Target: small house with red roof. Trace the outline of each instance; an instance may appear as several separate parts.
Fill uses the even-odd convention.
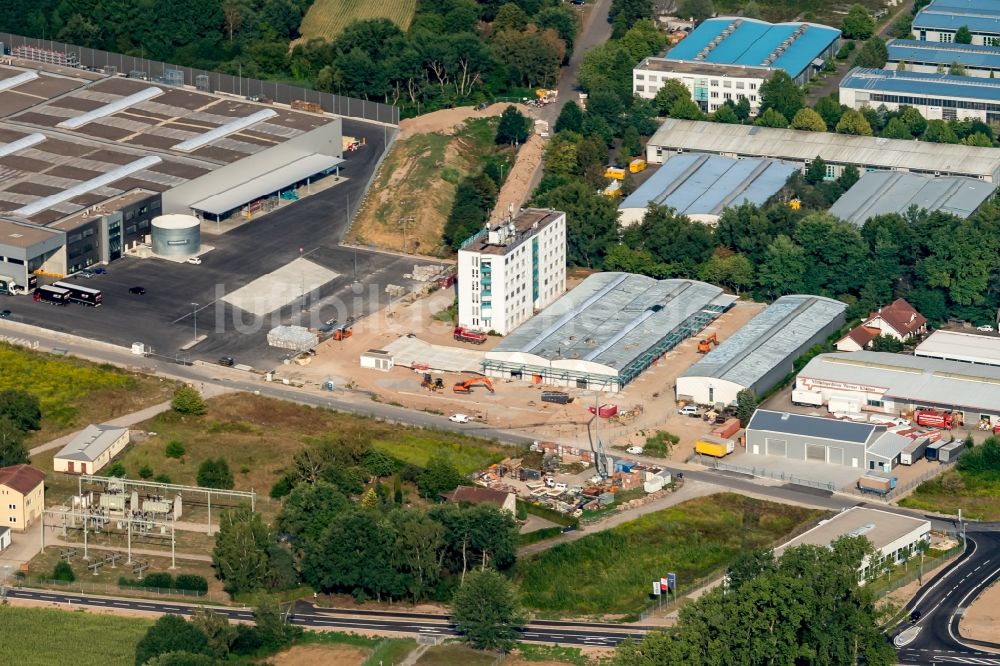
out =
[[[843,338],[837,342],[836,347],[839,351],[849,352],[867,350],[874,339],[880,335],[884,335],[906,342],[927,332],[927,319],[904,299],[899,298],[889,305],[881,308],[876,312],[871,314],[857,327],[853,329]]]

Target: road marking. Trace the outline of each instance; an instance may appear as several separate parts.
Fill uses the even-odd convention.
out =
[[[50,595],[39,595],[39,598],[48,599],[55,599],[55,597]]]

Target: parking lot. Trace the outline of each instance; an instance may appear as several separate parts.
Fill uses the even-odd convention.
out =
[[[340,174],[347,179],[311,196],[262,216],[210,240],[215,249],[203,255],[202,265],[129,257],[109,264],[107,273],[80,282],[103,291],[105,303],[97,308],[75,305],[59,308],[22,296],[5,299],[1,308],[11,310],[13,320],[122,345],[143,342],[160,356],[213,360],[223,355],[235,357],[236,362],[264,368],[280,360],[287,352],[266,346],[266,332],[275,325],[293,323],[315,326],[332,318],[341,323],[365,317],[390,301],[384,286],[391,284],[412,287],[418,284],[402,276],[411,272],[415,263],[425,264],[429,261],[339,246],[348,224],[348,206],[356,209],[385,144],[383,127],[344,119],[344,134],[365,138],[367,146],[347,156]],[[302,257],[337,276],[301,297],[297,297],[280,309],[265,316],[248,314],[226,303],[222,297]],[[128,288],[142,285],[145,295],[131,295]],[[195,339],[195,326],[200,343],[184,350]]]

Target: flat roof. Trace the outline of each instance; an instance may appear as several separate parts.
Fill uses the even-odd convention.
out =
[[[904,213],[912,206],[931,211],[941,211],[965,218],[971,216],[985,200],[989,198],[997,188],[997,184],[967,177],[953,176],[935,177],[922,174],[894,171],[873,171],[864,173],[858,182],[839,198],[829,211],[832,216],[861,226],[871,216],[893,213]]]
[[[1000,80],[977,77],[921,72],[858,68],[853,68],[841,81],[839,88],[949,98],[1000,101]]]
[[[936,358],[983,365],[1000,366],[1000,337],[993,335],[987,335],[954,331],[936,330],[915,348],[914,354],[919,357]]]
[[[119,439],[128,432],[128,428],[90,424],[79,433],[56,454],[55,458],[71,460],[76,460],[92,462],[98,458],[106,451]]]
[[[258,175],[232,188],[191,204],[191,208],[211,214],[221,215],[254,200],[284,188],[322,172],[333,168],[344,162],[343,159],[315,153],[304,157],[297,157],[290,162],[276,167],[270,172]]]
[[[815,357],[799,372],[798,377],[841,385],[860,386],[883,392],[886,397],[915,404],[938,405],[969,411],[981,411],[985,413],[997,413],[1000,408],[1000,367],[977,365],[955,361],[882,352],[861,351],[855,352],[821,354]]]
[[[28,248],[36,244],[50,239],[59,232],[36,226],[24,221],[18,221],[0,217],[0,245],[9,245],[24,248]]]
[[[671,58],[647,57],[632,69],[641,70],[725,77],[742,78],[756,78],[767,79],[774,73],[772,69],[757,66],[715,63],[700,61],[684,60]]]
[[[711,307],[716,300],[723,296],[721,288],[701,281],[676,279],[659,280],[641,275],[618,272],[603,272],[590,275],[582,283],[504,338],[494,349],[486,353],[486,359],[509,360],[511,353],[559,367],[560,362],[603,367],[606,371],[617,374],[667,336],[684,325],[693,316]]]
[[[870,541],[875,549],[881,549],[910,534],[919,535],[930,531],[930,521],[880,510],[861,507],[852,507],[825,521],[793,539],[787,543],[775,549],[776,557],[789,548],[802,545],[828,546],[838,539],[845,536],[864,536]]]
[[[837,419],[826,417],[758,409],[754,413],[746,429],[801,436],[828,439],[867,445],[877,433],[886,431],[883,426]]]
[[[686,215],[697,214],[720,215],[724,208],[748,202],[758,205],[762,204],[784,186],[791,174],[799,170],[798,165],[765,159],[746,159],[740,160],[714,155],[687,154],[670,158],[647,180],[621,203],[618,210],[637,208],[645,209],[650,204],[669,206],[678,213]]]
[[[802,295],[787,295],[779,298],[732,335],[683,372],[678,377],[709,377],[729,381],[744,387],[752,386],[843,314],[847,306],[842,302],[820,296]]]
[[[885,460],[890,461],[902,453],[904,449],[914,444],[914,439],[890,432],[885,432],[878,436],[866,450],[869,455],[881,458]]]
[[[977,68],[1000,68],[1000,47],[983,45],[931,42],[907,39],[892,39],[887,44],[889,62],[921,63],[948,66],[954,63]]]
[[[994,0],[934,0],[914,17],[912,26],[914,31],[922,29],[953,31],[964,25],[972,32],[1000,34],[1000,8]]]
[[[828,162],[878,169],[895,169],[954,175],[986,176],[995,179],[1000,171],[1000,151],[990,148],[848,135],[825,132],[816,132],[676,119],[671,118],[666,120],[651,138],[648,145],[665,149],[720,154],[742,157],[765,157],[809,163],[818,156]]]
[[[548,209],[539,209],[532,208],[522,210],[509,222],[502,222],[481,230],[464,242],[460,250],[489,254],[502,255],[508,254],[526,240],[537,234],[548,225],[564,216],[565,212]]]
[[[840,37],[840,30],[819,24],[794,22],[773,24],[761,20],[733,16],[712,18],[704,21],[691,33],[668,52],[670,59],[699,60],[715,63],[761,66],[784,70],[794,78],[802,72],[834,42]]]

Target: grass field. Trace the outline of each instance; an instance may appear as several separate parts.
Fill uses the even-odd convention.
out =
[[[728,493],[689,500],[669,509],[650,514],[615,528],[587,536],[577,541],[560,545],[518,563],[517,576],[525,604],[542,612],[553,614],[565,613],[583,615],[636,613],[646,606],[651,582],[671,572],[677,573],[680,592],[691,589],[696,582],[717,574],[746,549],[773,544],[821,516],[820,511],[762,501]]]
[[[510,451],[500,445],[457,435],[395,425],[247,394],[231,394],[210,399],[205,417],[186,417],[173,412],[166,412],[138,426],[157,435],[129,448],[124,455],[123,461],[130,478],[137,478],[139,469],[146,464],[157,474],[167,474],[173,483],[192,484],[196,479],[198,466],[204,458],[222,456],[227,460],[238,490],[255,490],[265,494],[286,469],[293,454],[305,445],[307,439],[333,433],[371,436],[374,446],[401,460],[421,467],[435,451],[448,451],[461,471],[468,472],[500,459]],[[187,451],[182,459],[166,458],[165,445],[172,440],[180,440]]]
[[[406,246],[411,253],[430,255],[445,254],[442,244],[442,233],[453,204],[457,185],[462,178],[480,169],[485,158],[496,153],[498,149],[494,142],[494,119],[471,119],[454,135],[434,132],[419,133],[396,142],[381,167],[348,233],[348,240],[392,250],[403,250],[404,239],[399,220],[409,216],[415,220],[407,228]]]
[[[476,650],[457,644],[448,644],[430,647],[416,662],[417,666],[490,666],[496,662],[497,655]]]
[[[0,606],[0,663],[22,666],[49,666],[53,664],[71,663],[75,666],[134,666],[136,645],[153,621],[144,618],[122,617],[90,613],[8,606]]]
[[[94,363],[70,357],[63,357],[32,351],[0,342],[0,390],[17,389],[26,391],[38,397],[43,414],[42,430],[32,434],[28,443],[29,447],[49,440],[93,422],[97,423],[168,400],[174,388],[174,383],[147,376],[132,374],[111,365]]]
[[[965,518],[987,521],[1000,521],[1000,469],[993,473],[975,474],[954,470],[919,485],[912,495],[901,500],[899,505],[916,509],[951,514],[957,514],[960,508]],[[956,476],[961,479],[962,487],[955,489],[946,488],[948,476]]]
[[[351,21],[381,18],[387,18],[403,30],[407,30],[413,18],[416,7],[416,0],[380,0],[376,2],[369,0],[315,0],[306,13],[300,27],[303,40],[318,38],[333,40]]]

